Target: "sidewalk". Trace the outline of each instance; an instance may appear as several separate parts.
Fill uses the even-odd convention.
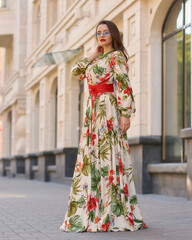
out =
[[[192,202],[182,198],[170,197],[159,195],[147,194],[149,195],[141,195],[137,194],[141,210],[145,221],[150,228],[133,232],[119,232],[115,233],[111,232],[107,232],[91,233],[87,232],[83,233],[68,233],[59,231],[59,227],[62,223],[66,209],[70,186],[48,182],[47,183],[34,180],[29,180],[14,178],[0,177],[0,240],[37,240],[35,239],[48,240],[52,239],[55,240],[70,240],[75,238],[78,240],[98,239],[103,240],[109,238],[112,240],[134,240],[158,240],[162,239],[171,240],[178,240],[183,239],[188,240],[192,240]]]

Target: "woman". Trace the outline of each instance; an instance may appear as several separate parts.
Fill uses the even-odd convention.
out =
[[[128,76],[128,71],[126,51],[122,43],[119,31],[115,24],[110,21],[105,20],[98,23],[96,30],[96,37],[98,44],[97,48],[91,55],[76,62],[72,69],[72,74],[76,77],[81,80],[87,79],[89,90],[89,96],[87,102],[77,158],[66,212],[63,224],[60,226],[60,230],[68,232],[72,231],[76,232],[119,231],[135,231],[139,229],[147,228],[143,220],[138,203],[135,190],[130,152],[126,131],[130,128],[130,115],[136,111],[132,88]]]

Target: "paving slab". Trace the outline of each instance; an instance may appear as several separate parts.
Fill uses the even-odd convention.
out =
[[[70,189],[70,185],[59,184],[51,182],[42,182],[35,180],[27,180],[20,178],[16,178],[0,177],[0,240],[34,240],[38,239],[45,240],[71,240],[76,238],[78,240],[99,240],[105,240],[109,238],[112,240],[176,240],[186,239],[184,240],[192,240],[192,201],[183,198],[166,196],[153,194],[144,194],[146,195],[137,194],[140,207],[145,221],[149,228],[132,232],[128,231],[122,232],[104,232],[92,233],[88,232],[80,233],[73,233],[61,232],[59,228],[63,221],[66,211],[68,198]]]

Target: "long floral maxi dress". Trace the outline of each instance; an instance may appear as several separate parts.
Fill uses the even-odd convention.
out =
[[[86,58],[78,60],[72,69],[72,74],[80,80],[87,79],[88,85],[109,84],[114,84],[114,92],[109,92],[98,94],[94,100],[94,104],[92,108],[92,100],[90,95],[88,97],[81,134],[76,163],[66,212],[63,223],[60,227],[60,231],[73,232],[82,232],[86,231],[90,232],[105,231],[134,231],[148,227],[144,222],[137,199],[134,182],[130,150],[126,133],[122,134],[120,127],[120,119],[121,115],[129,117],[136,111],[132,88],[128,76],[128,67],[123,53],[119,50],[110,53],[101,59],[97,58],[91,62]],[[91,127],[92,129],[92,139],[91,136]]]

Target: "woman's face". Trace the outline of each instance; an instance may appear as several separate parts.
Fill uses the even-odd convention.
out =
[[[103,47],[105,47],[111,45],[112,45],[112,37],[109,30],[107,25],[106,24],[102,24],[97,27],[96,37],[99,45]]]

